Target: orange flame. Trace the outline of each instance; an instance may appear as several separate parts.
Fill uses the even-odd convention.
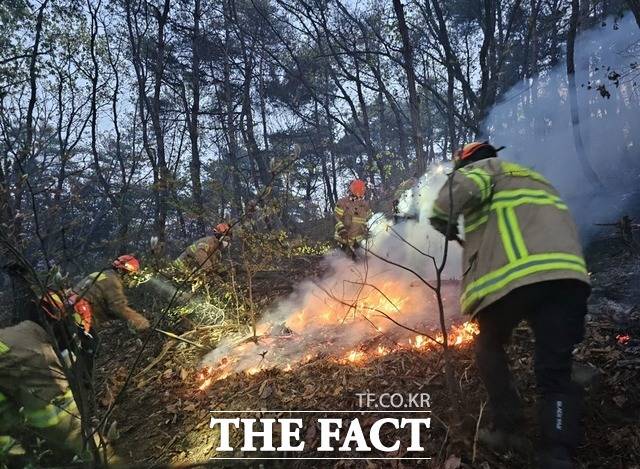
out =
[[[286,317],[286,324],[262,322],[258,328],[258,341],[246,340],[238,344],[229,343],[218,349],[219,355],[212,357],[213,367],[200,377],[201,389],[208,386],[237,372],[253,375],[262,370],[278,368],[285,372],[292,371],[295,367],[324,357],[349,366],[361,366],[371,359],[384,356],[401,349],[425,352],[439,349],[443,341],[442,333],[433,332],[431,336],[441,344],[424,335],[415,335],[408,338],[407,331],[397,325],[404,324],[419,328],[424,327],[424,310],[429,308],[429,299],[419,292],[421,286],[401,282],[396,278],[386,278],[376,277],[376,287],[362,287],[340,294],[338,299],[330,294],[314,292],[303,298],[300,308]],[[459,347],[471,342],[478,331],[477,324],[466,322],[449,327],[447,338],[449,346]]]
[[[201,391],[203,391],[207,389],[210,385],[212,381],[212,379],[210,378],[206,378],[203,382],[198,388]]]

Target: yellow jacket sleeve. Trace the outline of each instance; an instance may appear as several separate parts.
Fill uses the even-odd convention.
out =
[[[441,189],[435,202],[433,208],[432,218],[447,221],[451,213],[452,218],[450,223],[456,223],[459,215],[464,214],[468,215],[490,200],[492,191],[492,185],[491,176],[484,170],[480,168],[462,168],[453,172],[449,177],[447,181]]]

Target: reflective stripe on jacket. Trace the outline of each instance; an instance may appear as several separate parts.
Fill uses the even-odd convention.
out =
[[[336,219],[335,232],[334,236],[337,241],[345,243],[345,242],[360,241],[366,237],[367,231],[367,222],[371,214],[368,201],[362,199],[347,197],[339,199],[334,210]]]
[[[24,321],[12,327],[0,329],[0,342],[5,350],[0,356],[0,432],[6,433],[0,438],[0,444],[9,449],[16,441],[6,436],[18,438],[27,430],[45,440],[45,448],[55,451],[64,448],[71,450],[80,457],[85,457],[80,415],[62,365],[53,349],[46,332],[42,327],[31,321]],[[8,422],[7,428],[2,428]]]
[[[175,265],[181,269],[190,269],[194,270],[198,267],[201,271],[208,272],[220,272],[224,271],[224,267],[222,263],[221,248],[221,242],[214,236],[207,236],[199,239],[184,250],[176,260]]]
[[[491,158],[476,162],[455,171],[441,190],[435,203],[432,217],[447,221],[451,210],[453,224],[457,223],[458,215],[464,215],[465,243],[463,261],[463,278],[461,306],[464,313],[473,315],[517,288],[529,284],[558,279],[577,279],[589,284],[589,279],[576,227],[566,205],[551,184],[539,173],[514,163]]]

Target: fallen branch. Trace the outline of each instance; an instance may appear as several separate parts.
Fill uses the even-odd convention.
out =
[[[180,341],[207,351],[211,350],[211,349],[199,343],[190,340],[172,333],[167,331],[162,330],[158,328],[153,328],[156,332],[160,333],[170,338]]]
[[[475,463],[477,451],[477,446],[478,436],[480,425],[482,419],[483,413],[486,403],[486,401],[483,401],[480,406],[480,409],[478,419],[476,423],[475,433],[474,438],[473,445],[472,460],[472,464]]]

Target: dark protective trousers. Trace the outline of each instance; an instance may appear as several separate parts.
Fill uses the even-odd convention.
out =
[[[581,389],[573,383],[571,377],[573,347],[584,338],[584,319],[587,309],[586,305],[590,289],[585,283],[575,280],[557,280],[537,283],[516,289],[498,301],[479,312],[477,316],[480,332],[475,341],[477,365],[489,395],[489,406],[496,428],[508,431],[516,430],[522,420],[522,412],[518,395],[513,383],[504,346],[509,342],[513,330],[522,320],[526,320],[533,330],[535,337],[535,372],[538,391],[542,402],[554,399],[557,395],[570,397],[573,402],[581,403]]]

